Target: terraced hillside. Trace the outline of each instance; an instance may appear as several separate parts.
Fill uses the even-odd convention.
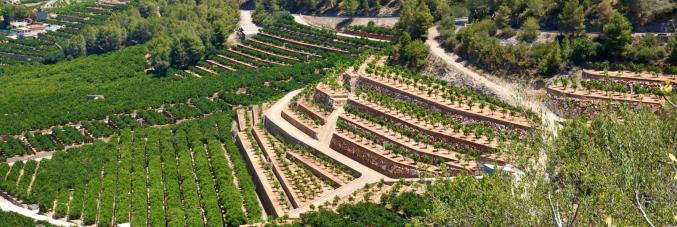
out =
[[[257,189],[267,213],[274,216],[282,216],[293,210],[310,204],[319,198],[324,196],[354,180],[357,175],[351,168],[309,147],[290,145],[280,138],[276,138],[261,126],[262,112],[267,109],[255,106],[246,112],[242,111],[238,113],[239,123],[239,129],[235,132],[237,144],[245,155],[250,170],[257,185]]]
[[[49,31],[40,35],[34,39],[11,39],[0,36],[0,65],[5,65],[35,61],[38,62],[50,62],[63,56],[63,49],[70,38],[75,35],[80,34],[82,28],[89,25],[95,25],[103,23],[111,14],[125,10],[129,7],[124,4],[119,4],[115,5],[100,3],[92,3],[91,6],[81,7],[74,8],[70,10],[62,10],[58,12],[56,17],[41,21],[47,24],[61,26],[57,31]]]
[[[12,77],[2,77],[3,82],[17,86],[7,91],[3,119],[0,125],[0,150],[2,159],[33,154],[40,155],[46,151],[55,151],[89,142],[97,138],[104,138],[121,129],[172,124],[190,119],[206,116],[225,107],[258,103],[317,80],[324,75],[323,69],[328,68],[341,59],[361,52],[360,48],[377,49],[386,48],[390,44],[355,38],[337,37],[330,32],[303,26],[286,20],[266,29],[266,33],[244,40],[241,44],[216,52],[189,69],[177,71],[175,77],[153,78],[146,75],[142,47],[131,47],[119,52],[79,59],[72,63],[61,63],[39,69],[17,68]],[[282,34],[293,30],[298,37],[324,37],[322,43],[313,38],[301,41],[284,38]],[[25,118],[18,118],[19,114],[27,109],[43,113]],[[33,79],[35,91],[18,85]],[[128,66],[121,70],[116,64],[123,64]],[[88,82],[75,78],[87,76]],[[86,100],[100,96],[104,100]]]
[[[362,65],[356,65],[339,76],[329,77],[313,89],[306,91],[281,112],[283,118],[300,131],[310,137],[321,141],[326,139],[331,148],[391,178],[415,178],[421,176],[436,176],[463,172],[478,173],[484,164],[505,164],[505,157],[496,153],[500,144],[517,142],[535,128],[540,121],[533,112],[517,107],[510,106],[492,97],[483,96],[472,91],[406,70],[384,66],[385,57],[369,56]],[[331,126],[333,120],[336,131],[326,129]]]
[[[145,65],[140,63],[143,52],[143,45],[99,56],[90,56],[37,69],[21,68],[26,70],[9,77],[0,77],[9,84],[33,81],[42,88],[31,91],[22,86],[13,87],[14,94],[1,102],[8,104],[3,118],[13,120],[1,122],[0,151],[7,163],[0,164],[1,179],[0,190],[19,207],[29,209],[31,204],[37,205],[41,215],[82,225],[112,226],[128,222],[133,225],[212,226],[235,225],[260,222],[266,215],[282,216],[300,208],[305,208],[355,180],[360,174],[337,160],[310,147],[293,145],[262,128],[261,121],[264,108],[242,108],[273,100],[290,91],[315,83],[327,75],[341,71],[366,49],[379,50],[387,48],[389,44],[361,39],[332,37],[332,33],[290,24],[280,24],[239,44],[216,53],[193,67],[162,78],[154,78],[142,73]],[[27,107],[32,112],[45,108],[42,114],[19,119]],[[285,38],[283,34],[293,31],[300,36],[314,37],[305,40]],[[232,131],[232,121],[236,119],[241,130]],[[83,75],[96,67],[98,74]],[[321,36],[326,38],[323,42],[311,41]],[[120,64],[128,65],[124,69],[114,67]],[[18,100],[26,101],[21,107]]]
[[[179,72],[176,76],[185,77],[202,77],[220,73],[277,66],[288,66],[315,61],[337,55],[352,55],[360,53],[363,49],[380,50],[388,47],[390,43],[369,40],[365,38],[360,38],[339,36],[334,32],[315,28],[298,24],[292,21],[280,20],[270,26],[263,28],[260,33],[241,41],[239,44],[217,52],[211,55],[204,61],[193,67]]]
[[[674,75],[622,72],[615,71],[607,72],[601,71],[585,70],[580,77],[570,77],[557,79],[547,89],[550,98],[549,105],[561,115],[566,116],[573,116],[578,115],[593,116],[606,106],[613,108],[619,108],[622,106],[632,109],[639,109],[643,107],[649,108],[655,111],[660,109],[664,105],[665,101],[661,87],[667,85],[677,85],[677,80]]]
[[[110,226],[120,223],[131,222],[132,226],[153,225],[192,226],[207,225],[214,226],[237,225],[261,220],[262,212],[255,193],[255,189],[230,134],[231,121],[228,114],[224,113],[162,129],[150,128],[135,130],[126,129],[112,137],[108,143],[101,142],[55,154],[51,160],[16,162],[11,165],[2,164],[0,171],[4,177],[1,181],[2,190],[29,204],[38,204],[41,212],[46,212],[56,218],[62,218],[86,225]]]
[[[353,64],[340,64],[327,71],[327,76],[317,84],[288,94],[271,105],[256,105],[238,112],[234,134],[248,164],[264,208],[269,215],[296,218],[318,206],[334,209],[340,204],[364,201],[375,202],[375,193],[388,194],[387,189],[393,188],[390,194],[398,195],[404,192],[398,180],[434,179],[427,177],[452,176],[462,172],[473,175],[481,172],[486,165],[505,165],[509,159],[498,151],[503,144],[517,143],[539,126],[540,120],[531,112],[522,108],[510,106],[493,98],[406,70],[385,66],[386,57],[365,53],[356,58]],[[364,190],[377,186],[378,190]]]

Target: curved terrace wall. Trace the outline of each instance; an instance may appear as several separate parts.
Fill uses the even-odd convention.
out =
[[[492,117],[470,116],[468,114],[461,111],[452,110],[420,97],[413,97],[410,95],[406,94],[399,90],[390,88],[371,81],[371,80],[360,77],[357,83],[360,86],[383,93],[398,99],[412,101],[426,108],[434,110],[453,118],[456,122],[468,122],[479,123],[483,122],[487,126],[499,131],[530,130],[522,125],[515,125],[505,122],[497,122]]]

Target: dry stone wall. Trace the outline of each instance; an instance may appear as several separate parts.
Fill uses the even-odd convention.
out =
[[[401,92],[401,91],[382,86],[378,84],[366,79],[360,78],[357,83],[359,86],[385,94],[397,99],[412,101],[424,107],[441,113],[454,119],[455,121],[463,123],[483,123],[488,127],[492,128],[498,132],[503,131],[510,131],[517,132],[521,135],[526,134],[522,129],[512,127],[492,121],[491,122],[489,117],[487,121],[477,119],[467,116],[461,112],[455,112],[440,108],[440,106],[432,104],[429,102],[424,101],[417,97],[412,97]]]
[[[332,138],[330,143],[330,147],[338,152],[371,168],[391,178],[414,178],[419,177],[420,171],[417,170],[401,163],[394,162],[380,155],[374,153],[342,137],[335,134]]]

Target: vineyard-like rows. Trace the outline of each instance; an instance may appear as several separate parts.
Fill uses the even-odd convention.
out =
[[[384,66],[384,58],[365,56],[340,76],[331,76],[324,80],[312,90],[305,91],[292,105],[292,114],[303,120],[285,119],[303,131],[314,130],[314,124],[323,125],[329,112],[338,107],[342,107],[345,112],[339,118],[336,124],[337,130],[331,139],[330,147],[390,177],[412,177],[423,176],[427,174],[442,175],[440,166],[447,166],[446,170],[453,174],[462,171],[477,173],[481,163],[505,163],[504,156],[495,153],[500,144],[516,143],[538,125],[539,119],[533,112],[519,107],[511,106],[493,97],[488,96],[401,68]],[[351,81],[350,85],[344,82]]]
[[[128,92],[113,90],[109,92],[99,91],[107,97],[112,96],[104,101],[83,102],[81,97],[89,93],[87,87],[77,87],[72,84],[74,90],[83,89],[82,96],[72,93],[66,96],[60,95],[58,100],[47,105],[35,105],[36,99],[26,99],[19,97],[27,102],[22,105],[9,105],[1,111],[7,113],[0,117],[8,119],[0,121],[0,136],[0,150],[2,159],[34,152],[31,147],[38,151],[60,150],[69,145],[80,144],[84,139],[73,133],[73,129],[68,126],[63,127],[71,138],[63,133],[62,138],[43,132],[54,131],[45,129],[56,125],[70,122],[83,126],[76,129],[85,129],[81,134],[86,142],[93,138],[107,137],[119,129],[171,124],[181,120],[199,117],[233,105],[245,105],[261,102],[280,95],[323,77],[324,73],[315,69],[325,68],[341,58],[337,56],[330,56],[318,61],[292,67],[275,67],[262,72],[249,71],[236,74],[231,72],[220,72],[210,77],[196,80],[148,79],[148,83],[134,84],[124,83]],[[14,118],[17,112],[23,112],[26,105],[39,112],[41,108],[51,107],[40,113],[19,119]],[[163,91],[145,95],[143,100],[138,96],[122,98],[138,92],[141,90]],[[55,105],[59,101],[72,101],[76,107],[66,109],[65,106]],[[23,78],[20,74],[15,77],[4,77],[0,79],[19,82]],[[111,77],[96,79],[90,74],[89,81],[108,81]],[[48,72],[64,70],[69,71],[74,69],[56,67]],[[166,104],[161,103],[176,103],[191,98],[190,103]],[[137,76],[129,81],[137,82],[144,77]],[[60,113],[69,112],[67,116],[59,114],[58,109],[63,109]],[[218,92],[217,97],[212,100],[206,97],[211,97]],[[97,120],[93,121],[85,119],[107,119],[108,121]],[[101,67],[99,71],[105,72],[109,70]],[[38,100],[51,100],[48,96]],[[26,137],[24,145],[19,140]],[[131,99],[137,105],[129,105]],[[151,110],[143,106],[152,106]],[[35,133],[26,133],[29,129]],[[130,60],[122,58],[123,62]],[[142,84],[149,86],[144,88]],[[136,111],[136,115],[130,114]],[[130,61],[132,65],[137,64]]]
[[[63,56],[63,51],[61,48],[65,47],[68,39],[74,35],[78,34],[80,29],[87,25],[95,25],[104,22],[106,18],[114,12],[126,9],[127,5],[115,5],[92,4],[93,8],[89,7],[85,8],[77,8],[65,11],[58,11],[58,16],[44,21],[44,23],[63,26],[61,29],[41,34],[35,39],[11,39],[0,36],[0,65],[5,64],[15,64],[30,61],[50,62],[60,58],[59,56]]]
[[[112,226],[116,223],[131,222],[132,226],[154,225],[187,226],[213,226],[236,225],[260,221],[262,212],[255,193],[255,187],[244,162],[233,142],[230,132],[232,112],[216,114],[203,119],[161,129],[149,128],[132,131],[127,128],[106,143],[101,142],[55,154],[51,160],[17,162],[12,165],[0,164],[0,184],[1,190],[29,204],[38,204],[42,212],[51,212],[55,218],[66,218],[70,220],[80,220],[86,225]]]
[[[624,72],[594,71],[584,70],[583,74],[581,78],[573,77],[563,77],[554,79],[547,89],[549,97],[548,103],[560,115],[570,117],[577,115],[591,116],[595,116],[600,108],[600,105],[607,105],[614,110],[620,107],[632,109],[647,107],[656,111],[664,104],[664,86],[677,84],[677,80],[673,76],[658,74],[648,74]]]
[[[226,50],[221,50],[207,57],[207,60],[176,74],[182,77],[202,77],[224,72],[241,70],[251,68],[258,68],[299,64],[337,54],[356,54],[360,52],[359,48],[381,49],[387,47],[387,43],[371,41],[366,39],[342,37],[332,32],[314,28],[296,23],[292,21],[282,20],[269,27],[264,28],[262,33],[242,41],[241,43]]]
[[[353,180],[355,177],[349,168],[321,153],[306,147],[287,144],[279,139],[274,137],[262,128],[259,113],[258,108],[253,108],[250,112],[238,115],[240,127],[240,139],[253,169],[258,169],[252,173],[257,174],[256,178],[263,189],[261,193],[266,193],[264,204],[269,204],[273,207],[269,214],[280,216],[284,212],[307,205],[323,195]]]
[[[109,137],[116,132],[127,128],[132,129],[157,125],[163,125],[175,123],[180,120],[190,119],[229,109],[229,107],[223,100],[219,99],[198,98],[191,100],[191,104],[185,104],[181,103],[167,106],[164,110],[150,110],[138,111],[136,119],[128,115],[116,115],[112,116],[107,120],[94,120],[81,122],[81,126],[77,128],[72,126],[56,127],[51,128],[49,133],[33,132],[35,133],[24,133],[23,137],[6,136],[6,141],[0,140],[0,160],[4,160],[11,157],[25,155],[33,152],[63,150],[66,146],[73,145],[78,145],[91,142],[95,139]],[[27,143],[22,143],[22,139]]]

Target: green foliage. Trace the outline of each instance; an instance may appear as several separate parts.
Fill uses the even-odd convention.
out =
[[[0,7],[0,12],[2,16],[3,20],[0,23],[0,28],[5,29],[7,29],[12,21],[19,20],[24,20],[30,17],[30,10],[25,6],[21,5],[5,4],[1,4]]]
[[[184,102],[190,98],[205,97],[210,96],[217,92],[231,93],[242,87],[256,87],[252,92],[231,100],[239,99],[249,95],[270,94],[269,98],[288,90],[301,87],[307,82],[319,79],[323,75],[314,73],[316,68],[328,67],[341,58],[336,56],[305,64],[297,64],[290,67],[281,66],[264,69],[251,69],[234,72],[226,72],[202,78],[189,78],[181,80],[176,77],[154,77],[145,73],[146,65],[144,57],[145,48],[142,44],[116,52],[95,56],[90,56],[52,65],[16,67],[8,68],[0,78],[0,83],[8,87],[1,90],[0,103],[4,104],[0,111],[0,133],[4,134],[21,132],[33,128],[47,128],[69,122],[93,119],[101,119],[116,113],[129,113],[133,110],[146,109],[150,107],[156,108],[165,103]],[[139,124],[113,117],[114,124]],[[91,100],[86,97],[93,94],[102,95],[106,98],[102,100]],[[259,86],[267,81],[271,82],[269,87]],[[294,80],[286,80],[294,75]]]
[[[454,17],[450,15],[443,17],[438,28],[440,35],[444,40],[443,44],[448,47],[454,47],[456,44],[455,29],[456,29]]]
[[[232,140],[230,130],[233,112],[215,114],[200,120],[190,121],[167,129],[147,128],[134,131],[122,130],[119,139],[115,136],[107,143],[99,142],[55,154],[51,160],[42,160],[34,182],[31,195],[26,196],[25,192],[30,181],[29,177],[20,178],[20,170],[31,177],[36,169],[37,161],[18,162],[11,167],[5,164],[0,166],[0,172],[9,173],[7,178],[0,179],[0,186],[3,190],[28,202],[38,204],[42,211],[49,211],[56,200],[55,216],[60,217],[67,215],[73,219],[79,219],[82,214],[84,223],[93,224],[98,216],[100,225],[109,225],[108,220],[112,220],[112,212],[116,213],[115,223],[131,222],[138,224],[146,223],[146,216],[149,223],[165,223],[165,216],[168,223],[184,223],[184,215],[187,223],[202,225],[202,209],[210,226],[236,225],[259,221],[261,211],[256,196],[254,184],[239,153]],[[70,190],[74,196],[70,203],[70,212],[66,213]],[[234,183],[234,174],[238,177],[239,190]],[[229,166],[226,158],[230,158],[234,166]],[[243,203],[247,211],[248,216],[242,211]],[[221,144],[229,150],[227,156]],[[165,199],[169,208],[165,210]],[[114,212],[113,207],[114,201],[117,205]]]
[[[615,11],[611,3],[611,0],[601,0],[598,4],[594,6],[593,11],[593,12],[597,17],[592,23],[595,27],[601,28],[606,24],[610,22],[612,16]]]
[[[43,221],[36,221],[33,219],[14,212],[12,212],[0,211],[0,220],[2,220],[2,224],[3,226],[20,227],[31,227],[38,226],[51,227],[56,226]]]
[[[317,211],[310,212],[302,215],[299,224],[303,226],[370,226],[405,226],[406,220],[396,213],[376,204],[362,202],[355,204],[346,204],[340,205],[336,212],[329,211],[325,209],[321,209]]]
[[[426,34],[428,29],[433,25],[433,18],[425,0],[411,0],[409,1],[403,1],[403,5],[400,12],[400,19],[396,25],[396,29],[397,29],[401,32],[399,33],[406,32],[414,39],[420,38]]]
[[[586,62],[595,60],[601,47],[599,43],[595,42],[587,36],[577,36],[571,40],[572,53],[571,54],[571,61],[575,64],[580,64]]]
[[[418,39],[405,44],[405,45],[401,46],[402,50],[400,50],[400,55],[398,59],[405,65],[412,68],[422,68],[427,62],[426,60],[431,48],[425,44],[422,40],[418,40]]]
[[[632,41],[632,26],[628,20],[624,16],[617,12],[616,11],[611,18],[610,22],[604,26],[603,31],[603,43],[606,53],[612,58],[619,59],[623,59],[626,55]]]
[[[391,203],[392,209],[403,213],[407,218],[420,217],[426,216],[427,212],[431,210],[430,200],[424,199],[422,195],[418,195],[414,192],[404,192],[394,198]]]
[[[652,34],[646,34],[640,38],[638,44],[631,49],[630,54],[632,54],[633,60],[636,62],[645,64],[658,61],[662,59],[666,56],[666,51],[664,47],[660,45],[658,40],[656,36]]]
[[[172,66],[176,68],[184,69],[190,65],[194,65],[201,59],[205,52],[205,47],[198,37],[194,35],[181,35],[173,40],[172,46],[170,51],[169,58]]]
[[[675,188],[670,186],[674,181],[674,169],[677,163],[668,157],[675,154],[674,148],[677,143],[676,131],[674,119],[661,119],[647,110],[643,110],[638,113],[622,111],[618,114],[607,112],[603,112],[589,122],[584,119],[577,119],[567,122],[555,138],[545,141],[534,139],[533,144],[525,148],[516,148],[512,150],[520,157],[519,161],[527,175],[534,177],[526,179],[525,184],[537,185],[538,192],[534,193],[534,200],[543,200],[541,210],[548,213],[557,212],[561,215],[561,221],[568,225],[602,225],[607,217],[621,225],[647,225],[647,219],[659,226],[674,223]],[[534,154],[542,154],[548,157],[543,168],[527,164],[533,160]],[[558,210],[553,211],[550,206],[558,205]],[[642,210],[646,213],[647,218],[643,217]],[[547,221],[551,217],[543,217]]]
[[[28,147],[25,146],[20,140],[10,136],[5,136],[5,140],[4,141],[0,140],[0,150],[2,153],[2,157],[0,157],[2,159],[3,159],[19,155],[24,155],[31,151],[29,151]]]
[[[486,226],[490,225],[501,226],[531,226],[538,223],[534,219],[540,215],[537,210],[532,210],[533,202],[519,196],[525,189],[517,188],[510,183],[510,177],[500,174],[484,175],[481,180],[471,176],[463,175],[457,176],[452,180],[444,180],[438,181],[429,186],[423,197],[430,201],[432,207],[429,213],[425,218],[426,222],[441,226]]]
[[[677,64],[677,31],[673,33],[669,40],[669,44],[671,48],[670,60],[673,64]]]
[[[565,32],[579,34],[585,33],[585,16],[583,6],[579,5],[579,0],[568,0],[564,2],[564,6],[562,10],[558,16],[560,30]]]
[[[564,67],[564,62],[562,58],[561,50],[559,44],[555,42],[550,42],[552,43],[538,44],[534,47],[534,59],[540,59],[538,62],[538,71],[545,75],[552,75],[557,73],[561,71]]]
[[[521,28],[520,36],[520,40],[527,42],[533,42],[539,36],[540,32],[540,27],[537,20],[535,18],[531,17],[525,21]]]
[[[380,34],[387,35],[391,35],[395,34],[392,28],[377,26],[372,23],[370,22],[367,26],[359,25],[351,25],[346,27],[346,29],[358,31],[362,31],[370,33]]]
[[[356,13],[359,6],[357,0],[344,0],[342,3],[341,7],[343,11],[347,12],[349,15],[353,15]]]

